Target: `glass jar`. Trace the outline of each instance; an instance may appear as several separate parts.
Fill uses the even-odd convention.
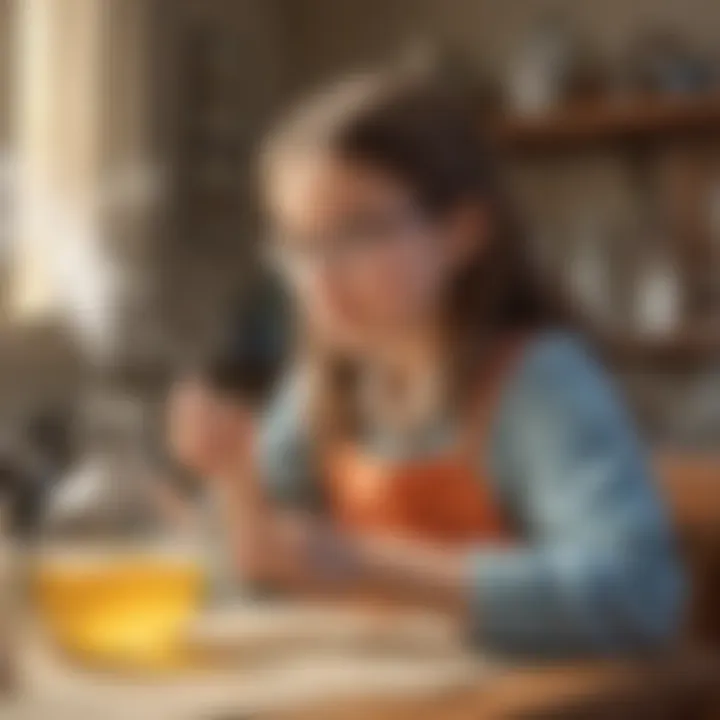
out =
[[[33,553],[30,588],[41,624],[52,644],[85,664],[110,668],[152,670],[178,666],[189,662],[180,644],[183,629],[203,603],[205,568],[194,532],[185,528],[168,526],[162,519],[156,496],[157,477],[144,457],[144,427],[142,406],[128,396],[98,392],[87,405],[82,444],[86,447],[75,467],[59,483],[50,498],[39,542]]]

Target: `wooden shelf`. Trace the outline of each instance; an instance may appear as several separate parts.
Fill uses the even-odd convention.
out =
[[[606,100],[573,105],[538,116],[503,116],[494,127],[494,134],[502,149],[511,151],[528,150],[551,151],[607,143],[627,142],[642,143],[648,140],[657,140],[680,136],[693,137],[700,135],[720,135],[720,92],[709,96],[678,98],[649,98],[645,100]]]
[[[715,332],[689,329],[667,336],[619,336],[606,338],[603,343],[611,357],[620,362],[638,364],[648,363],[675,366],[716,361],[720,366],[720,328]]]

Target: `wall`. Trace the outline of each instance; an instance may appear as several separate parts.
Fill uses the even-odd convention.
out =
[[[406,42],[419,38],[436,39],[458,48],[470,59],[496,70],[501,69],[534,20],[549,10],[559,9],[597,42],[600,49],[611,60],[619,57],[638,30],[659,24],[677,31],[695,43],[714,49],[720,30],[720,3],[713,0],[327,0],[293,0],[287,9],[292,15],[296,47],[302,50],[296,64],[298,77],[305,82],[357,65],[395,56]]]
[[[0,163],[3,162],[9,140],[10,126],[10,102],[9,104],[11,69],[11,46],[10,46],[13,16],[11,10],[11,0],[0,0]],[[0,215],[0,317],[2,316],[7,300],[8,288],[7,267],[4,261],[6,244],[10,233],[8,217]],[[4,202],[3,198],[8,189],[4,185],[4,181],[0,175],[0,205]]]
[[[10,79],[11,72],[10,65],[10,48],[12,21],[11,4],[13,0],[0,0],[0,150],[6,145],[8,141],[10,112],[9,107]]]
[[[248,159],[278,100],[284,78],[284,26],[274,0],[21,0],[26,11],[36,7],[46,9],[58,46],[45,47],[40,54],[46,91],[33,94],[29,81],[15,86],[21,92],[5,106],[3,90],[11,45],[20,37],[5,19],[11,0],[0,0],[0,147],[5,127],[5,108],[15,116],[14,144],[56,178],[69,178],[59,186],[94,193],[117,180],[128,170],[157,170],[171,182],[176,146],[177,92],[183,87],[182,61],[174,55],[174,33],[184,13],[208,14],[237,30],[247,74],[243,81],[243,147]],[[101,213],[100,253],[108,253],[129,282],[130,290],[123,299],[119,332],[122,351],[115,359],[126,365],[157,362],[157,347],[166,341],[166,359],[172,357],[175,337],[166,338],[166,331],[182,323],[181,343],[192,347],[221,316],[228,296],[248,263],[245,241],[252,223],[249,192],[242,199],[248,229],[229,254],[206,251],[204,242],[183,250],[171,226],[158,219],[171,217],[177,209],[163,202],[164,195],[139,205]],[[7,326],[0,321],[0,425],[43,404],[73,398],[88,376],[76,343],[48,319]],[[92,35],[92,48],[100,53],[86,71],[77,65]],[[45,37],[34,24],[24,26],[27,35],[40,41]],[[40,112],[56,103],[59,112]],[[33,69],[17,68],[19,77]],[[54,242],[52,251],[66,252]],[[34,121],[23,119],[26,109]],[[73,102],[62,102],[63,94]]]
[[[298,0],[285,7],[293,33],[293,81],[299,91],[350,71],[397,60],[411,48],[423,43],[456,53],[468,64],[501,78],[535,22],[551,11],[561,11],[582,38],[586,36],[606,66],[621,69],[634,38],[656,27],[669,29],[687,39],[691,44],[718,58],[717,39],[720,35],[720,2],[711,0],[335,0]],[[590,171],[586,162],[558,164],[523,168],[523,174],[517,178],[526,212],[534,223],[547,226],[547,218],[555,215],[559,204],[571,207],[568,197],[577,199],[576,206],[583,211],[583,198],[602,198],[606,205],[598,212],[628,219],[637,211],[631,188],[636,179],[622,160],[610,155],[597,159]]]
[[[163,212],[164,222],[157,237],[155,285],[161,307],[158,323],[169,336],[167,341],[181,352],[210,340],[218,332],[229,303],[251,270],[252,245],[257,236],[254,160],[258,142],[288,92],[289,36],[283,0],[159,0],[156,27],[157,93],[154,124],[160,155],[166,160],[169,177],[176,182]],[[231,36],[242,61],[234,81],[235,94],[226,101],[241,108],[235,132],[238,171],[232,182],[237,188],[237,226],[226,242],[216,243],[211,230],[196,235],[183,220],[187,204],[183,199],[183,190],[203,169],[189,161],[190,142],[187,138],[188,116],[194,115],[186,100],[187,80],[182,46],[184,34],[204,26]]]

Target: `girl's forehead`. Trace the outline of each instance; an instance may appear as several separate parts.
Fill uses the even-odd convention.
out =
[[[272,212],[285,222],[304,224],[320,221],[325,222],[367,209],[382,208],[394,203],[407,201],[410,191],[386,172],[368,164],[331,156],[298,157],[287,163],[274,180],[270,191]]]

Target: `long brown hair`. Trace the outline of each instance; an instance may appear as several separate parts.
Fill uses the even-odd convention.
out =
[[[471,396],[470,384],[477,381],[489,349],[502,337],[558,323],[564,316],[560,304],[544,286],[534,267],[525,237],[507,200],[492,149],[481,129],[481,118],[463,94],[434,80],[381,72],[344,81],[300,106],[271,136],[264,155],[265,181],[271,184],[275,173],[297,152],[323,152],[372,167],[390,175],[412,191],[419,206],[430,216],[439,217],[469,203],[480,203],[489,217],[490,237],[453,280],[445,306],[454,387],[452,392],[459,403]],[[312,405],[322,439],[351,431],[353,425],[352,390],[355,374],[352,362],[321,350],[308,333],[300,332],[301,351],[315,372]]]

